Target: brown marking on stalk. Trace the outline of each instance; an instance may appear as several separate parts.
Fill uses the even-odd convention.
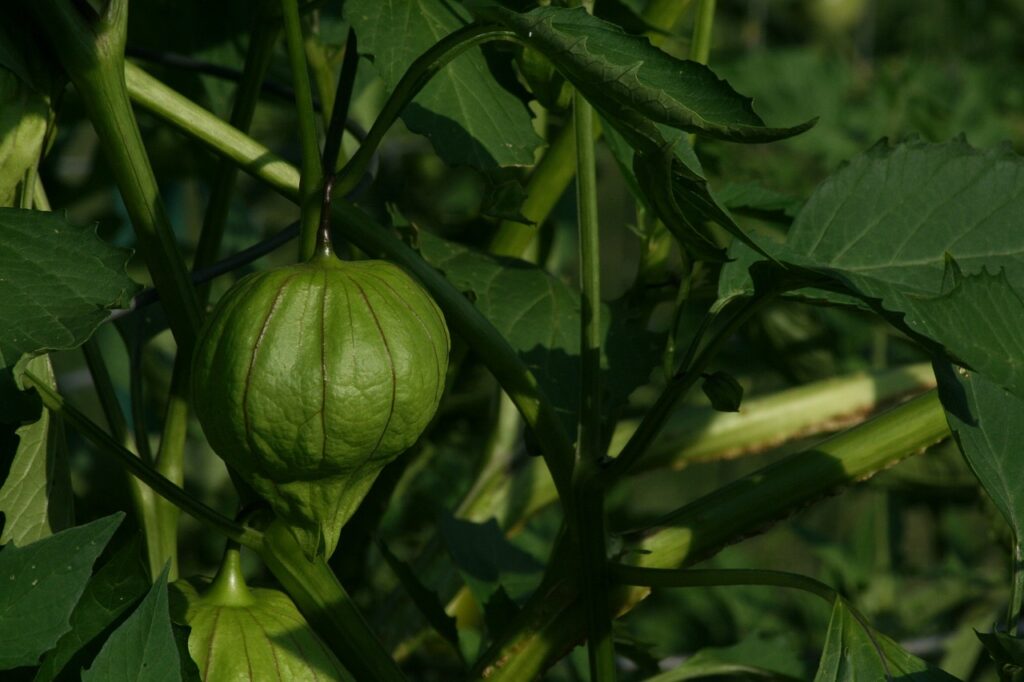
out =
[[[278,287],[269,310],[262,324],[251,354],[249,366],[247,370],[242,397],[242,409],[247,441],[252,452],[257,450],[252,434],[251,419],[249,414],[248,399],[252,381],[253,372],[258,352],[262,345],[263,340],[268,330],[272,317],[277,310],[285,288],[299,274],[297,273],[285,278]]]

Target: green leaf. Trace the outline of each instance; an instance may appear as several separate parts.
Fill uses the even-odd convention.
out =
[[[878,145],[845,166],[821,184],[795,220],[784,248],[765,245],[779,259],[826,277],[870,303],[906,331],[933,340],[961,362],[995,379],[1018,395],[1024,395],[1024,324],[1019,292],[1024,291],[1024,232],[1020,228],[1024,207],[1024,161],[1009,149],[978,151],[960,140],[942,144],[911,142],[892,147]]]
[[[378,541],[378,547],[386,562],[394,573],[420,612],[435,631],[453,646],[457,654],[461,656],[461,651],[459,647],[459,637],[455,618],[447,614],[437,593],[426,586],[419,578],[410,566],[392,553],[385,543]]]
[[[1024,668],[1024,639],[1016,637],[1004,632],[993,632],[989,633],[975,632],[976,636],[983,644],[986,651],[1002,672],[1007,674],[1003,679],[1014,680],[1013,673],[1019,674]]]
[[[949,363],[937,363],[935,369],[940,398],[946,411],[947,420],[955,439],[969,466],[1013,531],[1016,538],[1024,538],[1024,462],[1019,455],[1019,445],[1024,438],[1024,400],[1010,393],[980,373],[952,367]]]
[[[0,552],[0,670],[37,664],[41,655],[52,648],[70,628],[69,618],[87,584],[93,564],[124,517],[124,513],[118,513],[90,523],[63,531],[23,547],[8,544]]]
[[[768,128],[753,110],[750,99],[739,94],[704,65],[677,59],[651,45],[647,38],[628,34],[616,25],[591,15],[581,8],[542,7],[523,14],[516,13],[492,3],[475,3],[476,13],[483,18],[499,22],[515,32],[524,42],[545,54],[558,68],[595,106],[612,115],[629,110],[657,123],[722,139],[744,142],[765,142],[795,135],[811,127],[813,121],[791,128]]]
[[[475,48],[439,70],[401,115],[408,128],[429,138],[438,154],[450,165],[469,165],[483,169],[505,166],[533,165],[534,151],[541,141],[533,129],[530,115],[525,105],[496,82],[480,50]],[[411,63],[439,40],[468,23],[470,17],[458,4],[437,0],[349,0],[345,5],[345,17],[356,30],[360,52],[372,59],[375,67],[389,89],[393,90]]]
[[[21,547],[73,525],[73,499],[63,427],[59,418],[44,408],[38,420],[16,430],[19,442],[7,476],[0,490],[0,511],[4,516],[3,531],[0,537],[0,544],[14,543]],[[51,364],[48,356],[41,356],[28,361],[27,368],[37,376],[46,379],[51,386],[56,386]]]
[[[170,620],[167,583],[168,566],[163,571],[136,610],[109,638],[90,667],[82,672],[82,682],[164,682],[180,682],[180,665],[178,651]]]
[[[454,286],[470,296],[479,310],[505,337],[536,376],[571,434],[576,432],[576,415],[579,398],[579,293],[535,265],[517,259],[489,256],[421,231],[417,235],[419,249],[425,259],[444,273]],[[611,416],[624,404],[633,390],[647,382],[652,368],[659,359],[660,337],[648,331],[637,319],[645,311],[625,300],[605,306],[602,321],[605,331],[603,366],[605,371],[604,388],[608,392],[603,406]]]
[[[865,680],[899,680],[903,682],[938,682],[955,681],[955,678],[908,653],[895,642],[873,629],[869,630],[858,620],[843,599],[836,599],[834,605],[815,682],[859,682]]]
[[[441,520],[440,527],[441,536],[455,564],[471,592],[479,604],[486,605],[500,588],[504,588],[507,595],[514,599],[525,597],[536,585],[543,567],[534,557],[510,543],[494,519],[482,524],[461,520],[447,513]]]
[[[56,678],[64,669],[79,671],[96,653],[91,644],[98,650],[100,636],[111,627],[148,592],[151,585],[142,556],[140,536],[136,536],[113,554],[89,581],[70,618],[71,629],[61,637],[56,646],[45,655],[33,682],[48,682]]]
[[[733,376],[723,371],[717,371],[709,375],[705,375],[702,385],[702,389],[714,409],[721,412],[738,412],[742,401],[743,393],[743,388]]]
[[[740,677],[740,679],[771,680],[778,682],[788,682],[807,678],[802,674],[804,666],[791,642],[781,636],[769,637],[751,636],[735,645],[726,647],[708,647],[699,650],[678,667],[647,679],[646,682],[674,682],[720,676]]]
[[[75,348],[84,342],[107,317],[110,309],[127,306],[137,286],[126,276],[125,267],[128,253],[104,243],[95,233],[94,228],[76,228],[59,214],[0,207],[0,321],[0,367],[12,366],[22,355]]]
[[[9,3],[0,10],[0,132],[0,206],[14,206],[24,192],[32,190],[22,184],[41,159],[48,128],[52,115],[50,91],[54,89],[50,74],[46,73],[45,60],[38,59],[38,47],[29,36],[31,31],[20,31],[13,27],[24,26],[29,19],[24,8]]]

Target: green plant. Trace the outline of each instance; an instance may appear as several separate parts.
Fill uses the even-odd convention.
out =
[[[271,674],[297,679],[444,680],[922,679],[1012,679],[1020,668],[1022,475],[1015,452],[1024,411],[1024,268],[1020,265],[1024,163],[1005,137],[1020,145],[1019,87],[1012,2],[982,17],[920,3],[920,34],[890,33],[909,10],[853,3],[840,22],[827,22],[822,3],[784,3],[764,15],[712,0],[525,3],[433,0],[180,4],[39,0],[0,8],[0,383],[5,481],[0,489],[0,668],[16,679],[214,679]],[[955,68],[928,55],[930,30],[983,28],[990,44],[953,44],[973,61]],[[782,125],[766,125],[749,93]]]

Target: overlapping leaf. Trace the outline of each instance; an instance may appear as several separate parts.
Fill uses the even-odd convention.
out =
[[[179,655],[172,628],[168,605],[167,572],[166,567],[135,611],[123,624],[114,631],[89,668],[83,671],[81,679],[85,682],[177,682],[181,679]]]
[[[1019,457],[1019,446],[1024,438],[1024,400],[1006,391],[996,382],[979,373],[951,367],[948,363],[943,363],[936,368],[940,394],[951,430],[970,467],[1010,526],[1016,538],[1021,539],[1024,528],[1024,458]]]
[[[784,245],[763,244],[777,259],[829,280],[866,301],[907,331],[943,347],[948,354],[1019,395],[1024,395],[1024,314],[1020,296],[1024,284],[1024,160],[1007,148],[981,152],[960,141],[941,144],[911,142],[892,147],[880,144],[848,164],[820,185],[799,214]],[[731,280],[731,294],[737,293],[737,281]],[[765,276],[779,277],[778,270]]]
[[[93,228],[82,228],[71,225],[63,216],[52,213],[0,207],[0,318],[5,322],[0,329],[0,367],[11,367],[22,355],[75,348],[85,341],[106,318],[110,309],[126,306],[136,286],[125,273],[126,251],[112,247],[97,237]]]
[[[16,430],[19,441],[9,472],[0,489],[0,511],[4,517],[3,533],[0,537],[0,544],[14,543],[23,546],[73,525],[73,497],[62,425],[58,417],[44,407],[38,420]],[[29,361],[26,367],[36,375],[48,381],[55,388],[55,380],[49,358],[41,356]]]
[[[55,679],[67,666],[69,670],[77,670],[85,665],[102,643],[102,633],[112,626],[145,595],[150,587],[150,580],[142,560],[140,537],[122,547],[93,575],[70,617],[70,629],[44,657],[33,682],[48,682]]]
[[[473,3],[474,11],[483,18],[496,21],[516,32],[521,39],[546,55],[567,78],[594,104],[617,119],[626,110],[635,112],[650,121],[727,140],[746,142],[763,142],[789,137],[809,128],[813,121],[789,128],[768,128],[753,109],[750,99],[739,94],[704,65],[675,58],[651,45],[647,38],[627,33],[614,24],[593,16],[581,8],[543,7],[521,14],[491,3]]]
[[[874,631],[870,631],[856,619],[852,611],[842,599],[836,598],[815,682],[859,682],[865,680],[899,680],[903,682],[955,682],[956,678],[912,655],[886,636]]]
[[[437,73],[403,112],[402,117],[408,128],[429,138],[440,156],[453,165],[464,164],[486,169],[502,166],[532,165],[533,151],[542,142],[533,130],[530,115],[523,103],[499,85],[490,72],[482,54],[475,49],[458,57]],[[414,60],[444,37],[468,23],[469,17],[459,5],[441,0],[351,0],[345,4],[345,17],[356,30],[360,51],[372,58],[376,69],[389,88],[393,89]]]
[[[93,564],[104,548],[124,515],[119,513],[82,526],[69,529],[22,547],[7,544],[0,553],[0,615],[0,670],[37,664],[40,656],[54,646],[62,635],[70,629],[69,618],[88,582]]]
[[[505,337],[542,384],[546,394],[563,419],[569,433],[575,433],[576,415],[579,398],[579,294],[537,266],[517,259],[492,257],[423,232],[419,236],[419,248],[425,259],[443,272],[452,284],[472,297],[478,309]],[[658,337],[631,318],[635,312],[626,305],[605,305],[602,320],[605,331],[603,366],[606,372],[604,385],[608,393],[603,405],[611,414],[623,404],[633,390],[647,381],[657,359]]]

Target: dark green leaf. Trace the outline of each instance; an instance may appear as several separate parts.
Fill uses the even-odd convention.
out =
[[[137,286],[124,273],[128,252],[110,246],[97,237],[93,228],[74,227],[58,214],[0,207],[0,318],[5,322],[0,329],[0,367],[12,366],[22,355],[75,348],[85,341],[106,318],[110,309],[126,306]]]
[[[165,682],[180,682],[180,665],[177,645],[171,626],[168,603],[167,575],[169,568],[165,568],[145,597],[130,617],[111,635],[90,667],[82,673],[82,682]]]
[[[616,25],[590,15],[583,8],[541,7],[524,14],[515,13],[492,3],[473,3],[479,16],[501,23],[517,33],[522,40],[546,55],[573,84],[596,106],[608,113],[619,113],[624,109],[633,111],[654,122],[723,139],[747,142],[763,142],[791,136],[810,128],[813,122],[790,128],[768,128],[753,110],[750,99],[740,95],[704,65],[677,59],[651,45],[647,38],[628,34]]]
[[[409,129],[427,136],[440,156],[451,165],[470,165],[484,169],[502,166],[521,166],[534,164],[533,150],[542,142],[533,129],[530,115],[524,104],[497,84],[479,50],[474,49],[458,57],[437,73],[403,112],[402,117]],[[410,64],[442,38],[468,23],[469,17],[458,4],[437,0],[349,0],[345,5],[345,17],[356,30],[360,51],[372,58],[376,69],[390,90],[394,89]]]
[[[88,655],[93,644],[98,651],[98,639],[147,593],[150,586],[147,570],[142,560],[141,543],[138,536],[119,549],[96,573],[90,580],[70,618],[71,628],[45,656],[33,682],[48,682],[56,678],[66,668],[78,670],[90,661],[89,657],[83,660],[83,654]]]
[[[1020,216],[1024,214],[1024,161],[1010,150],[977,151],[961,140],[945,144],[907,143],[891,148],[880,144],[835,173],[816,190],[793,224],[785,247],[768,248],[778,259],[825,276],[872,304],[910,333],[929,338],[965,364],[995,379],[1018,395],[1024,395],[1024,366],[1020,362],[1024,348],[1024,314],[1018,293],[1024,290],[1024,232],[1020,228]]]
[[[455,618],[447,614],[437,593],[424,585],[409,565],[394,555],[384,542],[378,542],[378,547],[385,560],[419,610],[431,626],[447,641],[451,644],[460,656],[459,639]]]
[[[953,367],[947,363],[936,363],[936,374],[939,384],[939,392],[950,428],[966,460],[977,478],[1004,517],[1018,539],[1024,538],[1024,459],[1020,458],[1019,445],[1024,439],[1024,400],[1010,393],[980,373]]]
[[[444,273],[457,289],[471,293],[476,307],[505,337],[536,376],[571,434],[576,431],[576,408],[579,398],[579,296],[564,283],[533,264],[515,259],[488,256],[421,231],[418,235],[418,246],[425,259]],[[605,329],[604,386],[607,392],[604,408],[612,415],[624,404],[633,390],[647,382],[652,368],[658,359],[655,349],[661,344],[658,336],[649,332],[637,318],[644,310],[620,300],[606,307],[601,321]]]
[[[0,670],[37,664],[41,655],[52,648],[63,634],[70,629],[70,615],[87,585],[93,564],[124,517],[124,513],[118,513],[87,524],[66,530],[23,547],[7,544],[0,553]]]
[[[723,371],[717,371],[709,375],[705,375],[702,385],[702,390],[710,401],[713,408],[718,411],[725,412],[738,412],[743,396],[743,388],[733,376]]]
[[[531,220],[522,215],[522,206],[526,196],[525,188],[517,181],[512,180],[499,183],[490,188],[481,207],[481,214],[490,217],[502,220],[509,220],[524,224],[535,224]]]
[[[978,639],[982,642],[987,653],[1000,669],[1010,673],[1020,673],[1024,668],[1024,639],[1016,637],[1004,632],[994,632],[988,633],[976,632]],[[1007,679],[1015,679],[1011,677]]]
[[[955,678],[908,653],[895,642],[877,631],[865,629],[842,598],[835,600],[824,647],[814,682],[861,682],[865,680],[876,680],[897,679],[903,682],[954,682]]]
[[[499,637],[514,620],[521,610],[514,600],[509,596],[503,586],[499,585],[483,605],[484,618],[488,631],[495,637]]]
[[[788,223],[796,216],[803,204],[802,200],[771,190],[756,182],[728,183],[716,191],[716,196],[719,202],[731,211],[744,213],[769,220]]]
[[[543,567],[535,558],[510,543],[494,519],[482,524],[462,520],[448,514],[441,518],[440,532],[446,547],[460,573],[479,604],[486,605],[498,589],[503,587],[511,598],[523,598],[536,584]]]

